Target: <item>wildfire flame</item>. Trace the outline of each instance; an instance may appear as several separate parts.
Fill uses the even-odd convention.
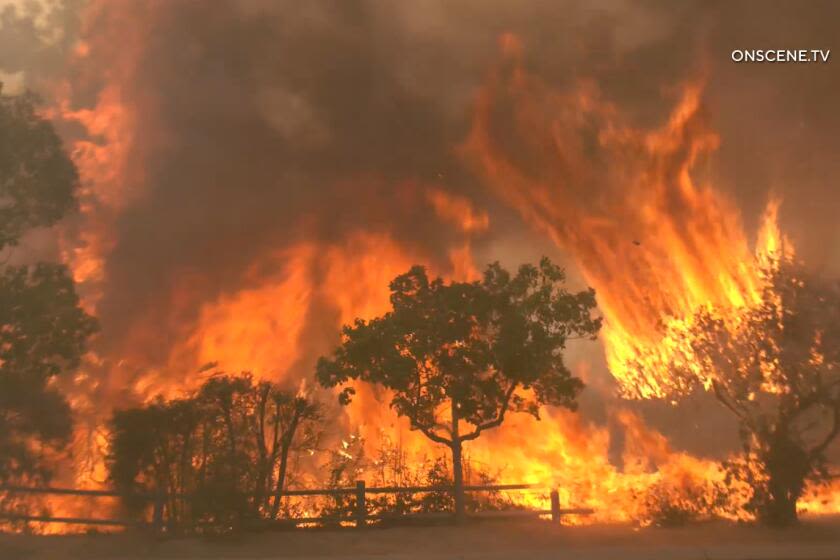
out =
[[[664,321],[684,321],[703,305],[738,307],[757,302],[761,285],[755,258],[792,249],[777,225],[779,202],[771,200],[752,249],[735,203],[702,177],[704,158],[720,144],[704,113],[702,81],[686,83],[665,125],[652,131],[631,126],[618,108],[603,98],[594,84],[583,81],[571,92],[556,92],[521,69],[521,46],[513,35],[502,36],[503,61],[477,96],[471,131],[461,150],[497,197],[571,256],[587,283],[595,288],[605,321],[602,341],[608,367],[625,393],[644,398],[664,397],[663,383],[670,346],[660,338]],[[336,342],[338,327],[359,317],[371,318],[388,310],[388,281],[428,256],[382,232],[346,231],[341,241],[296,243],[259,258],[249,270],[240,271],[240,289],[201,303],[199,314],[180,329],[185,336],[167,348],[164,363],[143,362],[143,332],[155,326],[139,324],[118,355],[92,356],[88,369],[106,368],[107,380],[82,370],[70,392],[74,408],[102,425],[108,414],[93,407],[93,393],[107,400],[129,392],[138,403],[160,394],[175,396],[202,383],[199,368],[210,361],[229,371],[252,371],[257,377],[294,382],[311,373],[313,362]],[[475,463],[493,466],[502,461],[504,480],[560,486],[562,505],[596,507],[595,520],[629,520],[637,516],[640,492],[663,480],[678,485],[722,477],[716,462],[673,450],[665,437],[645,425],[641,417],[618,406],[609,419],[623,429],[625,439],[620,468],[610,461],[611,430],[568,411],[545,410],[541,421],[513,416],[504,428],[472,442],[467,452]],[[127,207],[143,196],[142,152],[148,130],[122,84],[136,81],[134,65],[142,50],[144,24],[119,22],[106,2],[93,2],[86,13],[84,39],[71,63],[82,68],[92,53],[106,53],[114,38],[92,29],[137,30],[119,38],[122,49],[92,109],[72,109],[73,83],[60,84],[51,118],[81,126],[87,134],[68,137],[71,153],[82,175],[82,226],[64,237],[63,257],[79,283],[87,308],[94,313],[107,285],[105,266],[115,243],[113,224]],[[489,214],[467,198],[448,192],[445,185],[422,186],[430,217],[462,234],[448,249],[448,266],[430,266],[432,273],[459,280],[478,278],[471,241],[493,229]],[[355,427],[375,446],[379,429],[392,432],[413,455],[440,451],[393,416],[375,389],[361,388],[348,412],[346,426]],[[75,486],[92,486],[105,481],[101,464],[95,470],[76,469]],[[190,297],[189,278],[171,293],[172,319],[177,320],[180,300]],[[626,364],[642,356],[654,374],[641,378]],[[807,501],[808,509],[838,511],[837,492],[831,502]],[[545,496],[525,496],[522,503],[545,508]],[[582,360],[577,367],[585,377],[588,363]],[[59,510],[76,507],[62,502]]]
[[[719,145],[718,136],[709,128],[702,104],[702,84],[688,82],[665,125],[652,131],[636,129],[625,122],[615,106],[602,99],[593,84],[583,83],[572,93],[558,94],[521,70],[514,38],[504,37],[503,49],[513,67],[496,71],[479,97],[472,130],[463,150],[499,196],[519,211],[522,217],[572,255],[588,283],[595,288],[605,320],[603,339],[609,369],[627,392],[645,398],[665,396],[658,376],[669,375],[664,367],[644,368],[656,374],[644,379],[626,364],[643,355],[651,365],[668,362],[668,347],[660,344],[663,321],[689,318],[702,306],[738,307],[757,302],[762,284],[758,264],[763,256],[779,254],[785,242],[777,225],[779,201],[771,199],[753,252],[750,247],[736,206],[711,184],[696,182],[702,158]],[[517,142],[518,152],[509,151],[497,140],[502,129]],[[507,112],[503,124],[493,120],[501,110]]]
[[[719,146],[719,138],[709,126],[702,102],[702,81],[685,83],[665,125],[652,131],[631,126],[616,107],[603,98],[593,83],[582,82],[570,93],[557,92],[524,71],[520,63],[522,48],[514,35],[500,38],[505,59],[478,97],[471,131],[461,150],[497,196],[517,210],[524,220],[546,235],[572,256],[587,283],[595,288],[605,321],[602,338],[608,368],[625,396],[648,399],[667,397],[671,375],[668,365],[676,354],[679,337],[663,339],[663,333],[685,331],[696,312],[707,306],[733,311],[760,302],[764,268],[781,257],[793,257],[793,246],[778,228],[779,199],[770,199],[752,249],[735,204],[707,180],[701,182],[704,158]],[[603,435],[591,427],[563,428],[571,419],[555,426],[552,435],[564,434],[551,448],[559,455],[535,465],[539,445],[519,443],[531,459],[521,459],[533,473],[549,465],[563,465],[562,473],[550,470],[543,476],[579,493],[621,519],[638,507],[638,491],[664,480],[675,487],[723,479],[719,464],[672,451],[667,441],[626,410],[615,413],[625,430],[624,472],[596,458],[606,456],[606,449],[564,452],[580,433],[598,441]],[[589,480],[594,465],[600,465],[597,489],[588,491],[581,481]],[[808,501],[809,511],[830,511],[830,499]],[[533,428],[519,433],[546,433]]]

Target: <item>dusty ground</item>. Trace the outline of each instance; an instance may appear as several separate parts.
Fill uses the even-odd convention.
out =
[[[464,527],[407,527],[386,529],[271,532],[224,540],[188,539],[155,540],[141,534],[42,536],[0,535],[0,556],[3,560],[104,559],[216,559],[317,558],[354,560],[392,558],[403,560],[428,559],[497,559],[654,560],[699,560],[840,559],[840,518],[808,521],[796,529],[775,532],[763,528],[713,524],[677,529],[636,529],[624,526],[564,527],[544,522],[485,522]]]

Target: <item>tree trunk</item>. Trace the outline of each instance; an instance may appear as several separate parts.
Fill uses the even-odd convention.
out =
[[[466,518],[462,458],[462,441],[459,435],[459,420],[455,401],[453,399],[452,406],[452,442],[451,446],[453,465],[453,477],[455,512],[455,521],[459,524],[464,522]]]
[[[465,510],[465,498],[463,477],[462,456],[462,442],[459,440],[455,440],[452,445],[453,471],[455,511],[455,518],[457,523],[462,523],[465,519],[466,515]]]
[[[276,519],[280,508],[282,497],[282,493],[284,489],[288,464],[288,460],[289,454],[300,419],[301,413],[296,409],[287,431],[283,436],[280,457],[280,462],[275,490],[273,505],[271,511],[271,520]]]
[[[774,496],[771,489],[771,499],[761,520],[767,525],[775,527],[788,527],[797,524],[798,520],[796,508],[797,499],[786,492],[781,492]]]
[[[256,470],[256,482],[254,487],[253,506],[255,517],[259,517],[261,508],[265,502],[266,494],[268,493],[267,482],[268,472],[269,466],[267,458],[268,453],[265,442],[265,422],[267,411],[267,400],[270,387],[266,386],[260,393],[256,410],[257,418],[256,426],[257,430],[255,443],[258,451],[258,456]]]
[[[780,429],[771,442],[771,446],[765,460],[765,467],[769,476],[767,483],[767,502],[763,511],[760,515],[764,524],[780,527],[795,525],[798,521],[796,505],[804,490],[806,478],[811,470],[811,466],[808,455],[803,449],[788,437],[786,431]]]

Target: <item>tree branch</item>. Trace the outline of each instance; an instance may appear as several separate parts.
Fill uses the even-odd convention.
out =
[[[433,441],[437,443],[443,444],[451,447],[453,442],[449,439],[447,439],[435,433],[432,426],[426,426],[419,423],[412,419],[412,425],[415,429],[419,429],[426,437]]]
[[[809,455],[812,460],[819,456],[832,442],[840,433],[840,401],[834,403],[833,414],[833,427],[822,442],[812,449]]]
[[[478,438],[483,431],[500,426],[504,422],[505,415],[510,406],[510,402],[515,391],[518,386],[518,383],[513,383],[506,393],[502,406],[496,418],[492,420],[479,425],[476,428],[473,432],[460,438],[460,441],[470,441]]]
[[[713,391],[718,401],[737,416],[741,420],[751,424],[751,422],[746,413],[739,409],[730,401],[734,400],[717,381],[712,381],[712,385]]]

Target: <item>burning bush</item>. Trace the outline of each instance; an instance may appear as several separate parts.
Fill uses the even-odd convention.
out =
[[[840,432],[840,308],[840,287],[809,275],[788,257],[767,262],[763,268],[764,286],[757,302],[733,309],[704,308],[687,323],[674,321],[669,327],[663,342],[675,349],[671,366],[674,375],[671,390],[676,394],[703,388],[712,392],[717,399],[739,422],[743,453],[727,464],[729,485],[747,487],[749,495],[743,499],[745,510],[769,525],[789,525],[797,520],[796,505],[808,483],[824,476],[825,452]]]
[[[332,451],[326,466],[330,488],[349,488],[362,475],[372,486],[395,488],[423,487],[442,488],[437,490],[419,492],[407,491],[371,495],[366,501],[368,516],[381,516],[384,523],[405,523],[401,516],[409,514],[422,514],[451,513],[455,511],[454,495],[444,487],[453,487],[452,465],[445,455],[435,456],[412,456],[384,432],[380,434],[379,444],[372,459],[365,455],[365,440],[355,435],[344,441],[340,449]],[[465,509],[470,512],[516,508],[517,506],[496,492],[468,493],[465,497]],[[351,519],[356,511],[355,496],[338,495],[330,499],[320,510],[322,516]],[[469,456],[465,456],[463,467],[465,482],[486,485],[496,483],[496,478],[471,461]]]
[[[112,420],[111,453],[108,461],[111,479],[124,494],[127,506],[138,509],[137,494],[154,492],[166,495],[165,514],[169,525],[211,531],[230,530],[252,521],[276,519],[282,505],[281,495],[289,475],[291,453],[296,450],[312,448],[318,438],[319,407],[305,397],[287,392],[268,382],[255,383],[249,374],[236,377],[220,376],[211,378],[191,397],[170,401],[158,400],[146,406],[116,412]]]
[[[641,498],[641,510],[638,518],[643,524],[661,527],[677,527],[692,523],[709,520],[732,513],[729,498],[729,489],[721,482],[697,481],[686,480],[679,484],[671,482],[659,482],[649,487]]]

